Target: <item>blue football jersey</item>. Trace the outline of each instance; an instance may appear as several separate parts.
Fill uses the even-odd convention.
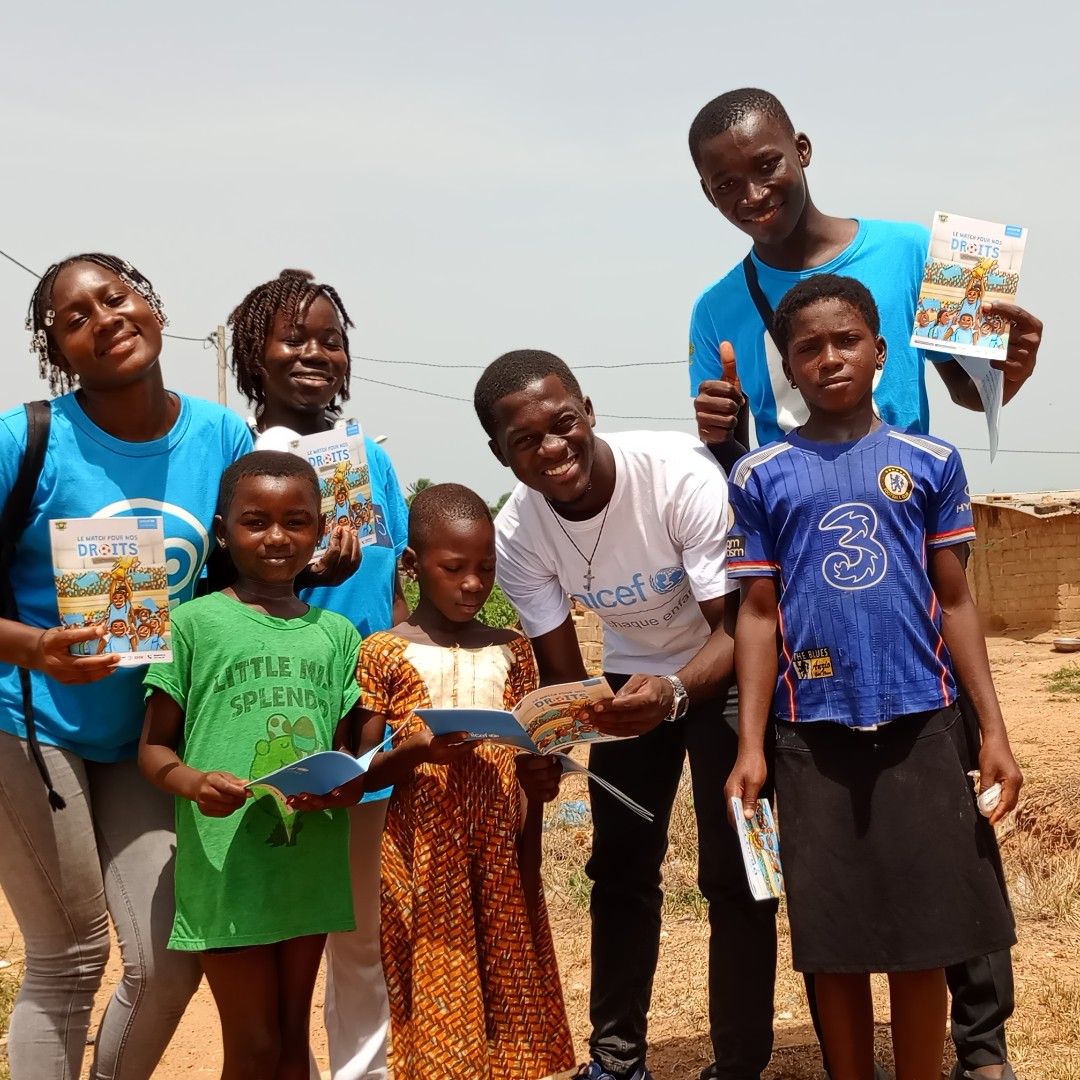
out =
[[[956,691],[950,657],[940,632],[940,608],[927,573],[926,549],[971,541],[975,535],[966,478],[958,451],[944,442],[884,425],[866,437],[850,444],[812,443],[795,434],[743,457],[734,467],[729,491],[737,523],[729,537],[729,572],[732,577],[778,576],[782,648],[774,705],[775,716],[791,721],[833,721],[853,726],[872,726],[902,715],[943,707],[954,702]]]

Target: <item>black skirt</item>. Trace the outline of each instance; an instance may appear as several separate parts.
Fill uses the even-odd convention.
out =
[[[909,971],[939,968],[1011,947],[1016,939],[994,830],[977,810],[973,786],[963,763],[967,753],[958,709],[953,708],[902,717],[873,731],[856,731],[832,722],[776,722],[775,783],[782,862],[786,881],[794,968],[803,972],[832,973]]]

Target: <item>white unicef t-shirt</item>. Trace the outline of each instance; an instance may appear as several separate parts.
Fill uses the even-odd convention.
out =
[[[541,495],[519,483],[496,518],[499,583],[519,613],[527,635],[537,638],[562,624],[570,610],[569,594],[598,615],[604,624],[604,669],[614,673],[670,674],[678,670],[701,648],[711,631],[697,604],[724,595],[733,588],[726,575],[727,535],[730,519],[726,481],[720,467],[697,439],[684,433],[640,431],[602,436],[615,455],[616,482],[601,535],[604,512],[579,523],[558,518]],[[591,589],[586,587],[587,562],[574,545],[588,557],[593,551]]]

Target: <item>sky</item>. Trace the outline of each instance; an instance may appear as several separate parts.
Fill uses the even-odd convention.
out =
[[[1001,453],[989,463],[984,417],[957,409],[930,372],[931,431],[963,448],[973,493],[1080,487],[1080,440],[1076,436],[1077,335],[1068,330],[1074,295],[1079,83],[1073,49],[1080,27],[1077,8],[983,2],[971,8],[855,2],[736,4],[715,0],[550,0],[546,3],[235,2],[156,4],[117,0],[105,6],[57,0],[48,4],[5,4],[0,19],[0,135],[5,152],[0,249],[36,270],[80,250],[106,250],[139,266],[163,296],[174,334],[201,338],[220,325],[249,289],[287,267],[303,267],[338,289],[354,321],[351,413],[385,443],[404,486],[419,477],[467,483],[493,502],[514,481],[491,455],[469,402],[480,369],[510,348],[547,348],[576,369],[605,430],[693,427],[686,366],[689,313],[698,294],[744,256],[749,243],[703,199],[685,137],[697,109],[723,91],[751,84],[776,92],[815,148],[807,179],[815,202],[826,213],[922,222],[939,209],[1030,228],[1018,301],[1046,323],[1036,374],[1002,414]],[[0,258],[0,348],[5,358],[0,407],[45,395],[23,325],[34,279]],[[216,395],[215,352],[197,341],[167,340],[162,356],[167,386],[211,399]],[[246,411],[230,380],[229,406]]]

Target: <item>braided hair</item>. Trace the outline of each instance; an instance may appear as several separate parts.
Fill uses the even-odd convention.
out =
[[[63,357],[57,348],[51,327],[54,321],[53,294],[56,278],[63,269],[78,263],[93,263],[114,273],[128,287],[140,295],[163,327],[169,324],[161,300],[148,278],[129,263],[114,256],[97,251],[72,256],[51,265],[41,277],[31,297],[25,324],[26,330],[32,334],[30,351],[37,354],[40,378],[48,380],[53,397],[68,392],[77,384],[77,376],[71,375],[62,368]]]
[[[351,359],[346,328],[354,326],[337,292],[332,286],[315,282],[311,272],[285,268],[278,277],[253,288],[229,316],[228,323],[232,330],[232,368],[239,392],[260,411],[265,403],[263,366],[266,344],[273,327],[275,316],[280,312],[288,324],[296,325],[301,321],[316,298],[322,295],[335,307],[342,326],[342,339],[347,362],[344,381],[340,394],[341,401],[349,399],[349,382],[351,375]],[[329,407],[335,409],[336,399]]]

